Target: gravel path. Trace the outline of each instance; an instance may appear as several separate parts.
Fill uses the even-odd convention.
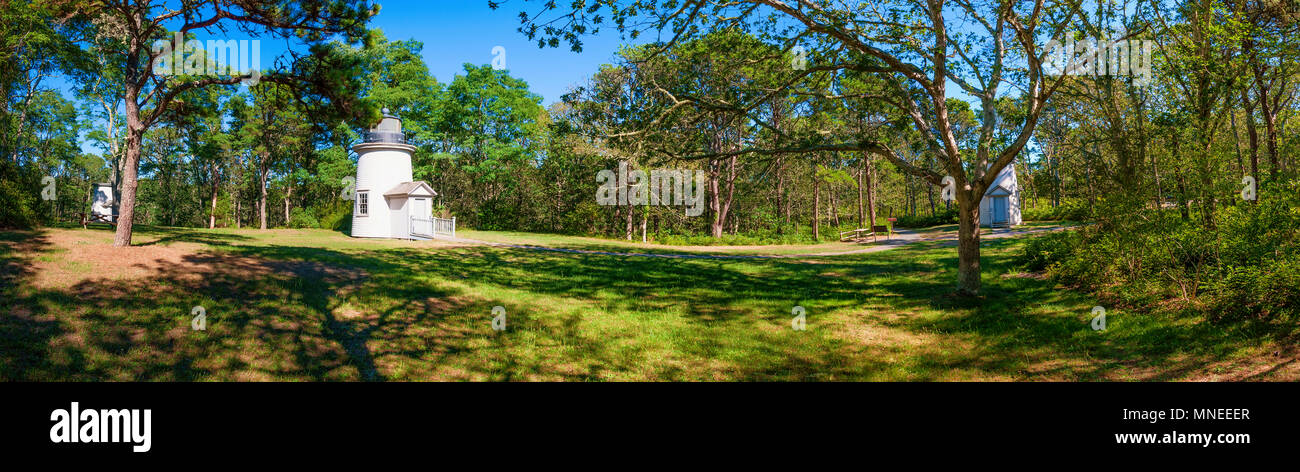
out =
[[[659,253],[617,252],[499,243],[463,238],[437,237],[439,241],[507,248],[568,253],[628,257],[645,257],[687,259],[783,259],[838,256],[880,252],[894,249],[918,242],[933,241],[951,241],[954,246],[957,238],[956,233],[945,233],[935,236],[928,236],[908,230],[894,231],[894,236],[888,240],[882,240],[870,246],[848,251],[796,254],[764,255],[691,254],[685,253]],[[1065,226],[1046,226],[1030,228],[987,230],[981,235],[981,239],[998,239],[1023,236],[1031,234],[1063,230]]]

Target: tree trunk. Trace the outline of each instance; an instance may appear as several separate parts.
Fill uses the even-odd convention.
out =
[[[979,201],[971,191],[958,191],[959,234],[958,245],[958,285],[957,292],[962,295],[973,296],[978,295],[981,287],[979,207]]]
[[[140,121],[138,108],[135,104],[136,95],[134,91],[128,90],[126,103],[127,131],[127,140],[123,168],[123,177],[119,213],[113,246],[118,247],[127,247],[131,246],[138,182],[138,167],[144,130],[143,125]]]
[[[286,193],[284,199],[284,217],[285,225],[288,226],[290,219],[291,202],[292,188],[293,190],[292,183],[286,180]]]
[[[1246,175],[1245,166],[1240,147],[1240,139],[1235,118],[1236,115],[1235,111],[1229,113],[1231,122],[1230,123],[1234,139],[1234,149],[1237,160],[1238,167],[1240,175]]]
[[[711,196],[709,204],[712,220],[710,224],[711,236],[719,239],[722,235],[723,224],[721,206],[720,202],[721,198],[719,184],[719,178],[721,163],[715,159],[710,159],[708,164],[709,168],[708,175],[708,189]]]
[[[218,181],[214,179],[212,187],[211,200],[209,224],[209,229],[215,229],[215,212],[217,207],[218,193],[219,186]]]
[[[858,174],[857,197],[857,208],[858,212],[857,227],[862,229],[865,220],[864,183],[866,169],[864,164],[863,168],[860,168]]]
[[[734,201],[735,182],[737,174],[737,156],[731,156],[728,160],[728,164],[729,168],[726,183],[726,191],[725,198],[721,203],[722,218],[724,223],[729,216],[733,221],[734,227],[738,228],[738,222],[731,214],[731,212]]]
[[[1270,101],[1271,95],[1269,81],[1265,79],[1262,65],[1256,64],[1253,68],[1257,90],[1257,96],[1262,117],[1264,118],[1270,165],[1270,180],[1277,181],[1279,173],[1282,169],[1279,161],[1276,119],[1278,111],[1275,102]],[[1257,172],[1251,172],[1258,182],[1259,178]]]
[[[878,181],[878,176],[874,164],[874,156],[868,158],[865,174],[866,174],[867,211],[869,219],[868,220],[871,226],[876,226],[877,218],[876,208],[878,202],[876,189]]]
[[[1261,107],[1264,117],[1271,172],[1270,176],[1271,180],[1278,180],[1280,172],[1284,170],[1282,162],[1279,160],[1278,147],[1278,134],[1276,124],[1276,111],[1266,105]]]
[[[777,180],[777,211],[783,214],[784,223],[779,229],[779,233],[784,233],[785,229],[789,224],[788,198],[786,194],[785,186],[784,157],[778,157],[776,166]]]
[[[625,220],[626,224],[625,229],[625,234],[626,240],[631,241],[633,240],[633,209],[636,207],[628,205]]]
[[[838,231],[841,226],[838,216],[838,208],[837,201],[835,197],[836,192],[833,185],[828,185],[829,207],[829,211],[831,219]]]
[[[232,198],[234,201],[234,213],[233,217],[234,221],[234,226],[237,230],[242,228],[242,208],[238,186],[235,186],[232,194]]]
[[[1242,100],[1244,105],[1246,126],[1249,141],[1250,157],[1250,175],[1254,177],[1257,183],[1259,181],[1258,169],[1259,153],[1259,140],[1256,122],[1254,116],[1254,103],[1249,100],[1248,93],[1243,90],[1242,95]],[[1237,132],[1234,125],[1234,133]]]
[[[792,223],[792,204],[790,196],[794,191],[797,179],[791,179],[788,183],[788,188],[784,188],[784,198],[783,196],[784,204],[783,213],[786,226],[790,226]]]
[[[260,229],[265,230],[268,228],[267,223],[267,197],[268,193],[267,188],[267,175],[264,171],[259,178],[260,188],[259,206],[260,224]]]
[[[813,236],[815,241],[820,241],[819,232],[820,202],[820,183],[816,176],[815,169],[814,170],[814,210],[812,213],[812,226]]]

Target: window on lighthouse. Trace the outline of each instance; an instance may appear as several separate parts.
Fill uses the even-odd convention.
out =
[[[356,196],[357,196],[357,216],[368,216],[368,192],[358,192]]]

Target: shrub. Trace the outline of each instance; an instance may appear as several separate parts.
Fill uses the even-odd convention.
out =
[[[39,212],[39,193],[41,188],[39,177],[34,173],[18,167],[16,163],[0,157],[0,203],[0,228],[30,228],[38,225],[40,221]]]
[[[1026,221],[1061,221],[1065,220],[1076,221],[1091,220],[1094,216],[1093,207],[1084,200],[1068,200],[1055,207],[1047,206],[1040,206],[1033,208],[1022,208],[1022,219]]]
[[[352,206],[345,206],[328,212],[324,216],[320,218],[318,227],[331,230],[347,233],[351,233],[352,215]]]
[[[1175,209],[1119,208],[1114,215],[1100,218],[1094,223],[1067,233],[1037,237],[1026,243],[1016,262],[1027,270],[1045,270],[1062,282],[1082,286],[1125,304],[1148,304],[1171,298],[1198,301],[1207,308],[1207,319],[1222,320],[1253,318],[1274,320],[1295,315],[1300,304],[1300,242],[1300,184],[1276,188],[1256,204],[1239,203],[1218,209],[1212,227],[1199,218],[1183,219]]]
[[[290,217],[288,224],[289,227],[298,229],[305,228],[316,228],[320,227],[320,223],[315,216],[311,214],[311,212],[304,208],[299,207],[291,209]]]
[[[911,216],[906,215],[898,217],[894,227],[905,228],[923,228],[958,223],[958,213],[955,205],[952,209],[941,210],[933,216],[927,216],[923,215]]]
[[[1017,265],[1029,271],[1043,271],[1056,264],[1062,262],[1066,255],[1071,254],[1079,236],[1078,232],[1058,232],[1031,239],[1027,242],[1016,261]]]
[[[1265,261],[1261,266],[1242,266],[1228,267],[1209,282],[1206,288],[1213,296],[1210,305],[1210,314],[1215,320],[1236,319],[1248,319],[1293,318],[1300,309],[1300,256],[1292,255],[1288,258]]]

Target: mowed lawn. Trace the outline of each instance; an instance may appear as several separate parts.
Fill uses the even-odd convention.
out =
[[[1279,353],[1293,343],[1287,333],[1198,322],[1198,317],[1107,308],[1107,331],[1094,331],[1088,324],[1099,301],[1032,274],[1016,274],[1011,263],[1021,240],[988,240],[984,250],[984,297],[975,301],[953,298],[957,249],[947,242],[922,242],[887,251],[831,257],[772,259],[688,259],[596,255],[432,242],[356,240],[336,232],[316,230],[208,230],[144,228],[136,233],[137,248],[113,249],[109,229],[57,228],[0,232],[0,380],[226,381],[311,380],[750,381],[754,380],[899,381],[972,380],[1293,380],[1298,367]],[[591,238],[474,232],[463,235],[487,240],[626,252],[634,245]],[[833,252],[851,244],[835,243],[801,248],[772,248],[774,254]],[[792,330],[793,308],[805,307],[806,331]],[[505,331],[493,331],[494,306],[505,308]],[[207,317],[205,331],[190,328],[198,309]],[[762,254],[765,248],[733,248],[726,254]]]

